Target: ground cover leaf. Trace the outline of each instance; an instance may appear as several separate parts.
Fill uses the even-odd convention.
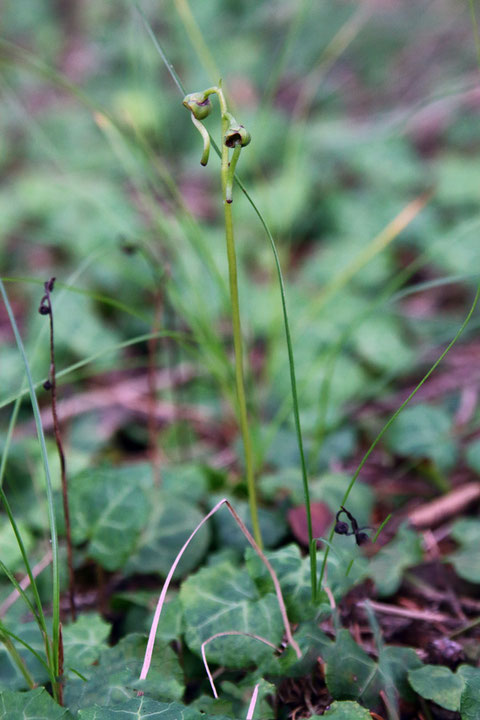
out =
[[[368,575],[374,580],[379,596],[389,596],[396,592],[401,583],[403,572],[406,568],[413,566],[421,562],[422,558],[422,553],[420,539],[417,533],[405,525],[401,525],[393,540],[385,546],[370,560],[368,568]]]
[[[465,684],[461,695],[460,704],[460,712],[462,720],[477,720],[480,716],[480,669],[462,665],[459,669]]]
[[[0,693],[0,720],[34,720],[66,720],[71,717],[66,707],[60,707],[53,699],[44,688],[37,688],[27,692],[17,692],[9,690],[5,690]]]
[[[322,716],[314,715],[311,716],[311,720],[320,720],[320,718],[326,718],[329,720],[371,720],[370,712],[365,708],[353,701],[334,701]]]
[[[184,463],[177,465],[168,465],[162,469],[162,489],[169,493],[176,495],[180,495],[191,502],[196,502],[201,500],[208,496],[209,491],[207,475],[204,468],[200,465],[192,463]]]
[[[127,573],[157,573],[163,576],[167,575],[179,551],[192,532],[202,519],[204,515],[189,501],[181,497],[152,489],[147,493],[151,510],[148,520],[141,532],[133,554],[129,559],[125,569]],[[206,523],[199,531],[183,555],[174,577],[183,577],[196,566],[197,566],[207,550],[210,540],[210,527]]]
[[[65,669],[72,668],[76,670],[81,670],[93,664],[98,658],[101,652],[107,648],[106,640],[110,634],[111,628],[110,624],[103,620],[101,616],[95,612],[91,614],[83,614],[73,623],[63,626],[62,630],[64,650],[64,663]]]
[[[480,542],[480,521],[474,518],[460,518],[454,522],[451,532],[452,537],[461,547],[446,557],[446,558],[454,567],[457,574],[462,578],[470,582],[476,583],[480,583],[480,556],[478,550]]]
[[[319,608],[312,605],[311,600],[311,588],[310,561],[308,557],[302,557],[298,546],[293,543],[278,550],[267,552],[266,556],[272,565],[279,580],[289,616],[292,621],[297,622],[308,620],[319,614]],[[359,558],[347,576],[347,570],[351,560],[351,555],[340,550],[336,553],[330,553],[327,561],[328,575],[328,584],[335,598],[339,599],[353,584],[363,577],[366,567],[366,563],[363,558]],[[245,556],[247,569],[259,589],[262,593],[275,591],[272,580],[265,565],[253,550],[247,549]],[[317,556],[317,565],[320,566],[323,559],[323,551],[318,551]]]
[[[235,683],[230,681],[221,682],[220,697],[232,700],[232,714],[237,717],[245,717],[247,713],[254,687],[258,684],[258,691],[255,709],[254,718],[264,720],[272,720],[275,716],[272,706],[268,699],[275,696],[276,692],[275,685],[258,676],[258,671],[249,674],[239,682]]]
[[[392,451],[406,457],[431,459],[442,469],[447,470],[453,468],[457,455],[456,445],[451,435],[452,417],[442,408],[423,404],[419,404],[405,409],[385,435],[386,443]]]
[[[287,525],[285,519],[285,514],[280,511],[259,507],[258,516],[264,547],[271,547],[277,545],[284,537],[287,531]],[[232,547],[241,550],[249,546],[244,534],[233,520],[230,513],[216,513],[212,520],[218,539],[218,546],[223,547]],[[248,502],[235,500],[234,505],[235,510],[248,529],[252,532],[249,507]],[[216,501],[221,500],[220,495]]]
[[[142,690],[154,699],[164,701],[176,701],[182,697],[184,690],[184,678],[177,656],[169,646],[158,644],[155,649],[149,674],[147,680],[139,681],[140,674],[146,647],[146,639],[143,635],[131,634],[122,639],[116,646],[109,648],[101,653],[98,663],[89,669],[87,681],[76,678],[67,680],[65,687],[65,702],[72,712],[97,704],[104,706],[116,705],[133,698],[138,690]]]
[[[399,695],[406,699],[411,699],[412,695],[411,689],[408,684],[408,671],[423,665],[412,648],[390,646],[381,648],[377,663],[355,642],[347,630],[342,629],[338,633],[334,644],[326,649],[326,683],[333,697],[340,700],[359,700],[369,707],[373,707],[377,704],[380,690],[384,690],[389,697]]]
[[[134,720],[213,720],[233,720],[224,716],[205,715],[196,709],[176,702],[168,703],[158,702],[145,696],[133,699],[113,707],[108,707],[96,705],[80,711],[78,715],[79,720],[126,720],[130,717]]]
[[[183,582],[180,592],[186,630],[186,642],[193,652],[199,655],[202,642],[219,632],[232,630],[259,635],[277,645],[282,639],[284,628],[276,596],[270,593],[263,595],[258,589],[246,570],[233,567],[230,563],[218,563],[211,567],[203,568]],[[207,646],[206,651],[208,660],[233,668],[242,668],[253,664],[257,664],[273,655],[273,650],[259,641],[243,636],[230,636],[217,639]]]
[[[262,493],[266,498],[272,501],[277,500],[283,496],[288,496],[295,505],[302,505],[304,501],[304,495],[303,484],[300,469],[290,467],[279,470],[276,474],[266,474],[261,477],[259,482]],[[326,503],[334,515],[340,509],[340,505],[350,482],[351,477],[345,474],[328,472],[309,482],[311,500]],[[348,506],[355,509],[355,516],[360,524],[365,524],[369,522],[375,498],[371,488],[358,480],[353,487],[349,497]]]
[[[24,677],[14,662],[4,646],[0,643],[0,690],[16,690],[27,689],[27,685]],[[24,623],[10,619],[10,613],[5,623],[7,629],[29,644],[40,656],[44,658],[45,650],[43,640],[36,622],[32,621]],[[48,674],[46,670],[32,653],[21,644],[13,640],[14,645],[25,663],[33,679],[40,684],[48,681]]]
[[[122,627],[126,633],[143,631],[148,632],[151,627],[158,598],[158,591],[145,591],[140,590],[117,593],[112,598],[112,605],[113,609],[121,612],[123,620]],[[168,599],[163,607],[162,613],[157,627],[156,640],[167,643],[179,638],[182,633],[182,609],[178,595],[169,594]]]
[[[287,648],[286,650],[278,660],[278,674],[284,675],[290,677],[302,677],[308,674],[317,664],[320,657],[326,663],[330,652],[334,646],[334,641],[329,638],[318,626],[317,621],[308,621],[300,624],[295,633],[295,638],[302,652],[302,656],[299,660],[291,648]],[[276,670],[269,667],[269,671],[273,674],[277,674]],[[326,605],[322,606],[327,609]]]
[[[361,699],[369,706],[374,705],[378,700],[379,687],[378,678],[378,669],[377,665],[360,646],[355,643],[348,630],[342,629],[337,633],[335,644],[329,653],[326,668],[325,678],[328,689],[334,698],[342,700],[357,700]]]
[[[354,337],[355,348],[362,358],[371,365],[385,371],[391,371],[401,367],[405,370],[409,368],[414,358],[414,353],[404,339],[400,325],[396,318],[390,315],[377,315],[362,322]]]
[[[151,480],[134,466],[119,468],[106,466],[84,471],[72,477],[69,482],[69,500],[73,542],[78,543],[88,542],[87,552],[89,556],[96,560],[107,570],[116,570],[123,566],[133,549],[141,529],[149,519],[149,505],[145,490]]]
[[[380,649],[378,664],[380,672],[383,676],[383,681],[384,687],[392,693],[396,691],[404,699],[410,701],[414,701],[414,695],[408,680],[408,671],[422,667],[422,663],[414,649],[409,647],[385,646]]]
[[[408,678],[411,686],[421,697],[431,700],[447,710],[458,711],[460,706],[460,702],[465,683],[460,673],[453,673],[448,667],[433,665],[424,665],[423,667],[408,671]]]

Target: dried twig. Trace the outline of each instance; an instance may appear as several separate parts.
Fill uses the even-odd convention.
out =
[[[409,609],[369,600],[368,602],[373,610],[381,613],[393,615],[410,619],[428,622],[437,622],[441,623],[446,622],[452,622],[452,617],[445,614],[417,609]],[[365,600],[357,604],[360,608],[365,606]]]
[[[218,638],[228,636],[244,636],[253,638],[271,647],[276,651],[278,651],[277,646],[264,638],[255,634],[232,630],[230,631],[225,631],[217,633],[207,639],[202,643],[201,648],[202,659],[205,667],[206,672],[210,682],[214,696],[217,700],[218,696],[216,689],[206,656],[205,648],[207,644]]]
[[[410,512],[408,516],[410,523],[417,528],[431,528],[452,517],[460,513],[472,502],[480,498],[480,482],[470,482],[449,492],[441,497],[419,507]]]
[[[69,590],[70,608],[72,621],[76,620],[75,599],[75,583],[73,565],[73,556],[70,517],[68,499],[68,491],[65,456],[63,447],[57,410],[56,381],[55,356],[53,311],[50,295],[54,288],[55,278],[53,277],[44,283],[45,293],[40,302],[39,309],[40,315],[49,315],[50,331],[50,363],[49,378],[44,384],[44,388],[51,392],[51,405],[54,435],[60,462],[62,494],[67,546],[67,560],[69,576]]]

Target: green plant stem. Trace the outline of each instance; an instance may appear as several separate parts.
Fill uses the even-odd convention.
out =
[[[213,57],[206,42],[189,5],[188,0],[175,0],[174,4],[178,14],[181,19],[187,34],[204,68],[209,75],[211,82],[217,82],[220,77],[220,73]]]
[[[306,510],[310,560],[312,601],[315,605],[318,596],[317,587],[316,541],[314,540],[311,516],[311,507],[308,480],[308,476],[300,417],[294,355],[291,337],[284,280],[277,248],[272,234],[263,216],[240,179],[235,174],[235,180],[255,212],[269,240],[274,258],[279,285],[289,366],[293,412],[299,453]]]
[[[259,523],[254,472],[253,453],[248,418],[244,380],[243,355],[243,346],[240,315],[236,254],[235,249],[232,204],[227,201],[227,193],[229,170],[229,151],[227,145],[222,145],[221,168],[222,194],[224,209],[225,231],[227,254],[229,270],[229,281],[231,301],[232,321],[235,361],[235,375],[239,420],[244,448],[246,475],[249,505],[254,538],[261,549],[263,545]],[[225,119],[224,104],[219,94],[222,113],[222,136],[226,132],[229,121]]]
[[[237,174],[235,172],[235,181],[242,191],[258,218],[269,240],[274,257],[279,284],[289,365],[291,385],[293,410],[300,458],[308,526],[310,557],[312,598],[315,603],[317,596],[316,569],[316,545],[313,541],[313,537],[308,479],[303,442],[299,409],[295,366],[288,315],[284,280],[277,249],[273,236],[263,215]],[[136,0],[134,0],[134,4],[144,23],[146,29],[167,70],[182,96],[186,96],[186,91],[180,78],[172,65],[168,60],[153,31],[149,22]],[[215,152],[221,157],[221,152],[212,137],[211,144]]]
[[[452,340],[406,399],[384,425],[364,455],[355,472],[341,501],[340,505],[345,505],[356,481],[364,465],[378,443],[389,428],[434,371],[455,344],[469,322],[477,305],[480,295],[480,285],[478,285],[474,299],[470,309],[466,317],[461,326]],[[322,584],[329,552],[329,547],[327,546],[324,556],[317,590],[319,592]],[[334,527],[332,527],[328,538],[331,543],[334,535]]]

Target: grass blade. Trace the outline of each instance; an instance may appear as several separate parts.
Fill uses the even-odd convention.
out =
[[[396,419],[409,403],[455,344],[467,326],[476,308],[480,295],[480,285],[478,285],[474,299],[469,311],[462,324],[454,337],[448,345],[406,399],[384,425],[364,455],[355,472],[351,480],[340,504],[346,505],[350,493],[363,467],[380,440]],[[322,564],[321,572],[318,584],[317,592],[319,592],[322,584],[327,560],[329,552],[329,548],[327,547]],[[329,541],[332,541],[334,534],[333,526],[329,536]]]
[[[52,619],[53,623],[52,632],[52,655],[49,663],[56,678],[58,674],[60,609],[60,595],[58,549],[58,540],[53,500],[53,493],[50,470],[43,430],[40,416],[40,412],[31,374],[29,363],[13,312],[3,283],[0,279],[0,289],[15,338],[24,365],[35,421],[41,452],[45,475],[48,511],[50,530],[52,554],[52,594],[53,600]],[[58,691],[57,683],[54,683],[54,694],[58,699]]]

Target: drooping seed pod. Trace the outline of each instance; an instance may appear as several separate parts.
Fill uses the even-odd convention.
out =
[[[337,521],[334,530],[335,533],[339,534],[346,535],[350,534],[350,529],[348,523],[347,523],[343,521]]]
[[[183,105],[192,112],[193,116],[198,120],[203,120],[210,114],[212,107],[209,96],[205,96],[204,92],[197,92],[186,95],[183,101]]]
[[[230,113],[226,113],[229,121],[229,126],[224,136],[224,144],[230,148],[234,148],[237,146],[245,147],[251,142],[251,135],[245,127],[237,122],[235,118]]]

